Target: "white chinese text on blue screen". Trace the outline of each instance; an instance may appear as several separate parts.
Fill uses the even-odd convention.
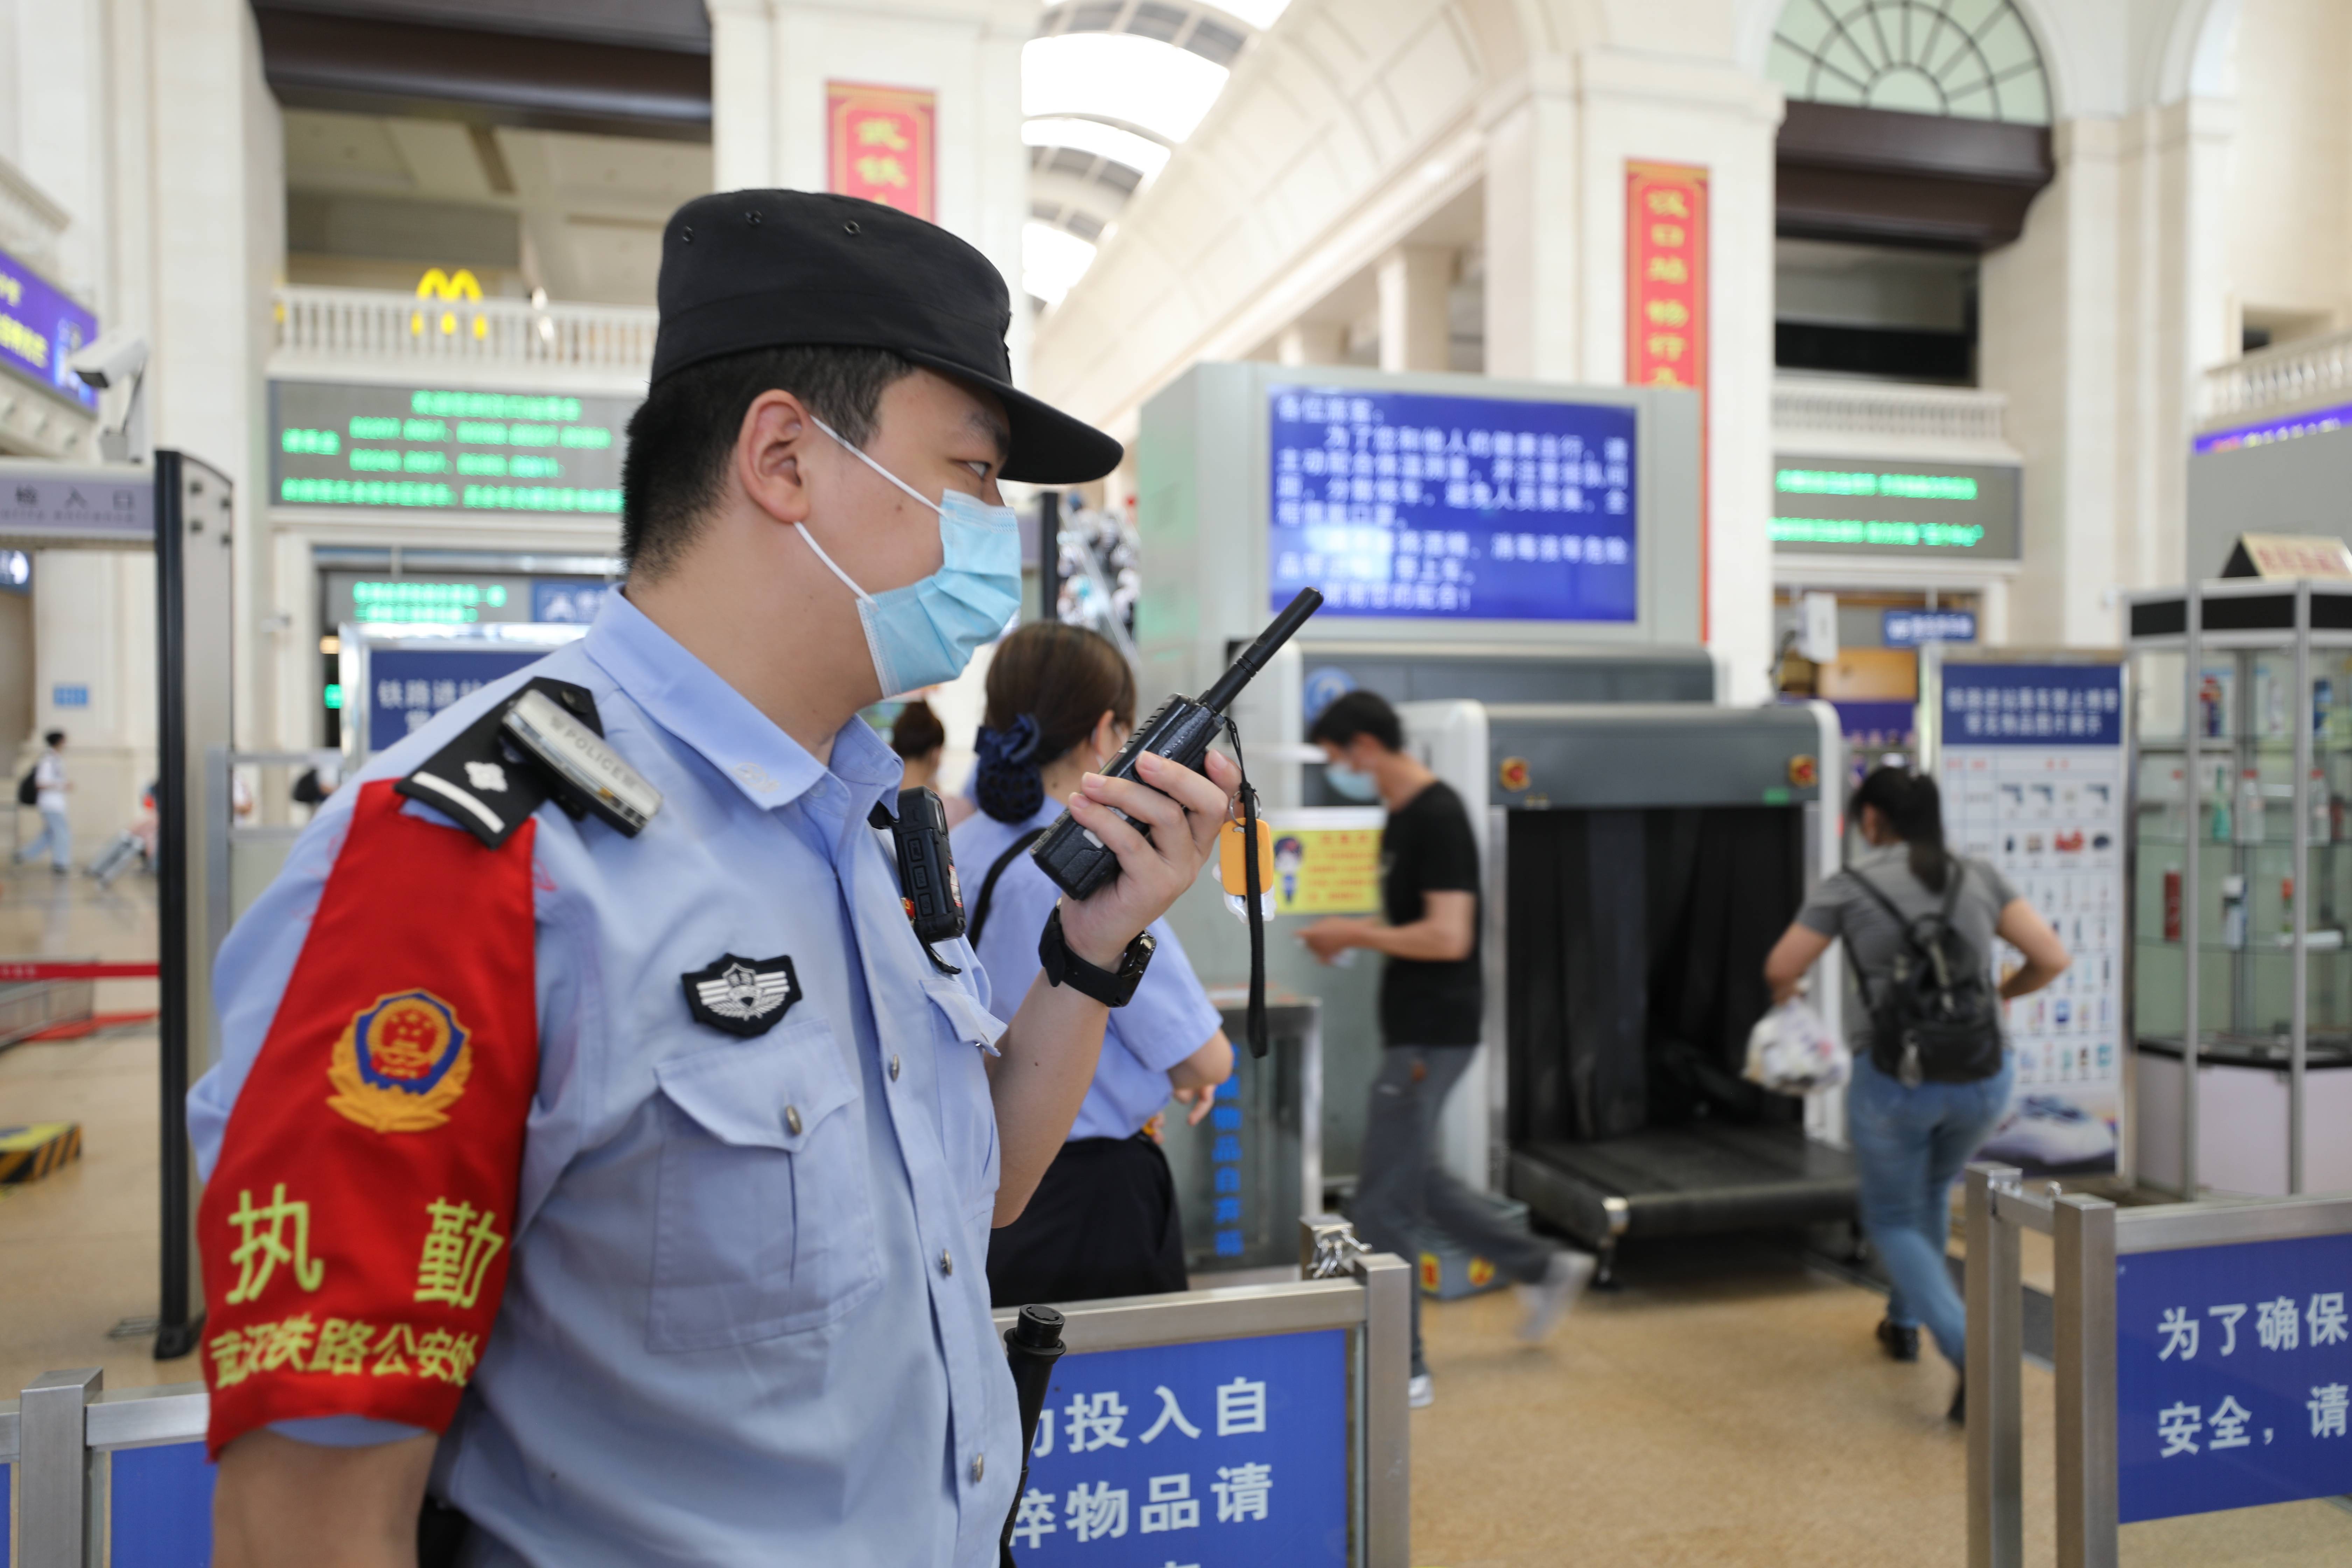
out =
[[[2352,1236],[2334,1236],[2128,1255],[2118,1261],[2116,1280],[2118,1503],[2123,1522],[2352,1492]]]
[[[1324,616],[1587,622],[1634,622],[1639,605],[1634,461],[1636,414],[1628,407],[1280,385],[1268,388],[1271,604],[1277,608],[1309,585],[1325,595]]]
[[[1067,1355],[1057,1364],[1016,1515],[1013,1545],[1023,1567],[1158,1568],[1214,1563],[1223,1568],[1297,1568],[1349,1562],[1349,1395],[1343,1330]]]

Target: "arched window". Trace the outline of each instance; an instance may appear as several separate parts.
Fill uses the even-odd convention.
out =
[[[2042,125],[2051,119],[2047,76],[2033,35],[2011,0],[1788,0],[1773,37],[1769,73],[1790,100],[1906,112]]]

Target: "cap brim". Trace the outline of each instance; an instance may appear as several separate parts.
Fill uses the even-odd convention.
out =
[[[1011,448],[1000,477],[1013,481],[1045,485],[1081,483],[1098,479],[1115,469],[1124,456],[1123,446],[1110,436],[1005,383],[940,356],[894,347],[899,357],[992,394],[1003,403],[1011,428]]]

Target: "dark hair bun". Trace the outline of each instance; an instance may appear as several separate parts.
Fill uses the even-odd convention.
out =
[[[1044,801],[1044,787],[1038,761],[1039,730],[1035,717],[1024,713],[1005,729],[981,728],[976,740],[977,763],[972,791],[977,804],[991,818],[1010,824],[1024,822],[1036,814]]]

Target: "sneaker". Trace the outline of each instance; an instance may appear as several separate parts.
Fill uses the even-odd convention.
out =
[[[1433,1384],[1430,1374],[1425,1373],[1411,1375],[1408,1384],[1408,1407],[1415,1409],[1429,1407],[1433,1402]]]
[[[1918,1327],[1896,1324],[1890,1320],[1883,1320],[1877,1327],[1876,1335],[1886,1353],[1892,1360],[1902,1363],[1916,1363],[1919,1358],[1919,1331]]]
[[[1523,1342],[1533,1343],[1544,1339],[1580,1296],[1592,1279],[1598,1262],[1591,1255],[1562,1249],[1553,1255],[1539,1283],[1514,1286],[1524,1312],[1517,1335]]]

